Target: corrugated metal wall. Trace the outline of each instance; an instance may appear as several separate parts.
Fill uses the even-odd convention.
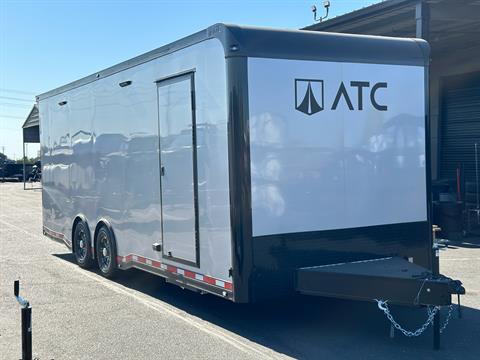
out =
[[[462,76],[452,77],[445,79],[443,89],[441,127],[440,142],[441,140],[440,153],[440,178],[456,179],[456,170],[458,166],[462,167],[466,182],[475,181],[475,143],[478,143],[478,153],[480,162],[480,73],[468,74]]]

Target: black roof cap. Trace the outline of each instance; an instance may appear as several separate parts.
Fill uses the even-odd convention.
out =
[[[423,40],[334,33],[300,30],[287,30],[219,24],[215,24],[206,29],[101,71],[40,95],[36,99],[40,100],[61,93],[168,54],[208,39],[217,38],[222,42],[225,52],[225,57],[237,57],[241,56],[291,59],[372,63],[427,66],[429,59],[429,45]]]

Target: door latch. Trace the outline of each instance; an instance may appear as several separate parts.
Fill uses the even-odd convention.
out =
[[[165,167],[163,166],[161,166],[160,172],[162,177],[163,176],[165,175]]]

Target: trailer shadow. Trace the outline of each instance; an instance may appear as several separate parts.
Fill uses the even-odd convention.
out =
[[[415,338],[406,338],[396,330],[394,339],[390,339],[390,325],[384,314],[379,311],[375,303],[359,302],[334,299],[297,296],[273,302],[254,304],[236,304],[212,295],[201,295],[170,284],[164,284],[157,276],[135,269],[120,273],[117,279],[112,281],[150,296],[256,343],[288,356],[301,359],[335,358],[340,359],[350,358],[361,359],[420,359],[451,359],[460,357],[464,360],[477,358],[480,351],[480,310],[462,306],[463,319],[459,319],[455,308],[448,326],[442,337],[441,351],[432,350],[432,331],[429,327],[423,336]],[[426,318],[426,310],[397,307],[391,306],[394,317],[408,329],[418,328]],[[53,255],[63,260],[74,263],[74,258],[71,253]],[[442,313],[442,321],[446,313],[446,308]]]

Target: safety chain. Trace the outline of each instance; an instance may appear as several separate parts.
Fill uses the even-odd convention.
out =
[[[441,328],[440,329],[440,333],[444,333],[443,332],[447,326],[451,317],[453,309],[454,304],[450,304],[449,307],[448,313]],[[427,309],[429,315],[431,311],[431,308],[429,307]]]
[[[421,335],[428,327],[432,323],[435,316],[440,310],[440,306],[427,307],[428,315],[427,319],[423,325],[414,331],[410,331],[405,329],[395,320],[390,312],[387,301],[374,299],[377,303],[379,309],[383,311],[388,319],[394,327],[408,337],[416,337]],[[444,331],[448,324],[451,317],[452,312],[453,308],[453,304],[449,306],[449,311],[444,323],[440,330],[440,334]]]
[[[450,304],[449,307],[448,313],[446,318],[445,319],[444,323],[440,330],[440,333],[444,333],[443,332],[447,326],[451,317],[453,309],[453,304]]]

